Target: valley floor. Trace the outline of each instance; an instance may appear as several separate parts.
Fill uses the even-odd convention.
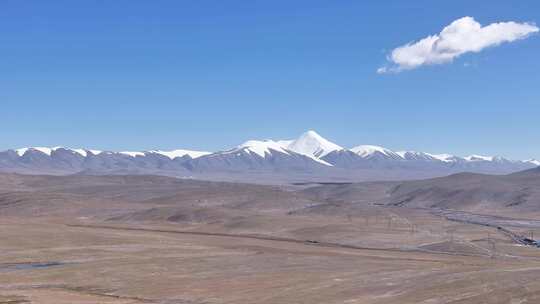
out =
[[[67,177],[0,175],[0,304],[32,303],[47,304],[133,304],[144,303],[167,304],[301,304],[348,304],[529,303],[540,303],[540,249],[516,244],[511,238],[486,222],[500,224],[520,235],[540,235],[539,214],[532,212],[526,214],[530,220],[517,219],[519,212],[505,213],[507,217],[421,208],[382,206],[378,201],[389,193],[387,184],[366,184],[353,186],[360,194],[349,194],[347,185],[312,190],[232,183],[218,183],[149,176],[71,176]]]
[[[289,217],[261,216],[256,220],[268,224],[265,235],[247,223],[220,227],[216,224],[115,223],[89,220],[67,221],[58,218],[31,220],[15,217],[3,218],[0,228],[0,303],[326,303],[538,303],[540,299],[540,249],[516,245],[490,228],[448,221],[425,212],[400,209],[375,208],[363,212],[367,216],[348,219],[338,216],[295,216]]]

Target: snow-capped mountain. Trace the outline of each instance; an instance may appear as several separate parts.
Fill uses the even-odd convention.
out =
[[[283,143],[276,142],[271,140],[257,141],[259,140],[250,140],[240,145],[235,149],[230,151],[234,151],[243,150],[250,153],[254,153],[258,155],[263,158],[276,152],[285,154],[289,154],[283,145]]]
[[[495,157],[491,156],[473,155],[472,155],[464,157],[464,159],[467,161],[494,161],[495,159]]]
[[[336,144],[327,140],[318,134],[314,131],[310,130],[302,134],[298,139],[291,141],[282,141],[282,143],[289,143],[285,147],[286,149],[315,158],[321,159],[329,153],[335,151],[343,150],[343,148]]]
[[[438,157],[434,155],[427,153],[423,152],[411,151],[399,151],[394,153],[398,154],[402,159],[406,160],[415,161],[443,161],[447,158],[442,157]],[[448,155],[446,156],[450,157],[452,156]]]
[[[178,150],[166,151],[157,150],[153,150],[146,152],[122,152],[125,153],[129,153],[135,156],[139,155],[139,156],[152,153],[165,156],[171,159],[174,159],[179,157],[183,157],[187,156],[193,159],[204,156],[205,155],[211,154],[213,152],[199,151],[188,150],[180,149],[176,149]]]
[[[377,146],[371,145],[361,145],[352,148],[350,150],[362,158],[366,159],[381,160],[402,160],[403,158],[397,153],[385,148]]]
[[[272,172],[315,172],[325,167],[331,167],[332,165],[327,163],[323,160],[310,155],[300,153],[287,149],[291,141],[254,140],[250,140],[230,150],[218,152],[203,156],[186,163],[186,166],[191,170],[198,172],[210,172],[215,171],[236,172],[240,171],[249,172],[257,171]]]
[[[449,154],[428,154],[430,155],[436,159],[444,162],[451,163],[462,161],[463,159],[453,155]]]
[[[529,163],[536,166],[540,166],[540,161],[535,159],[529,159],[524,161],[525,163]]]
[[[382,179],[397,179],[439,176],[466,171],[472,172],[504,174],[540,166],[540,161],[533,159],[522,161],[511,160],[499,157],[476,155],[461,157],[448,154],[435,154],[413,151],[393,151],[383,147],[371,145],[361,145],[346,149],[322,137],[314,131],[307,131],[294,140],[249,140],[231,149],[215,152],[194,151],[181,149],[169,151],[158,150],[113,152],[88,149],[73,149],[61,147],[32,147],[0,152],[0,171],[21,173],[58,174],[84,173],[89,174],[160,174],[164,175],[206,177],[250,174],[277,174],[281,176],[300,176],[304,179],[359,180]]]

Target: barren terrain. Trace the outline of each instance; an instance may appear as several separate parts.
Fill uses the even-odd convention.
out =
[[[516,244],[510,237],[484,222],[502,225],[518,234],[535,235],[540,233],[536,212],[520,216],[519,209],[509,209],[505,218],[499,204],[494,212],[474,213],[469,211],[383,204],[383,198],[391,196],[392,183],[354,185],[363,195],[351,194],[350,185],[296,186],[267,186],[196,181],[150,176],[26,176],[9,174],[0,176],[0,303],[361,303],[539,303],[540,296],[540,249]]]

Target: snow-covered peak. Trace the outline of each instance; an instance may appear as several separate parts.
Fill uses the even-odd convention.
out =
[[[532,165],[540,166],[540,161],[535,159],[528,159],[530,160],[526,160],[523,162],[527,163],[534,164]]]
[[[27,147],[29,148],[24,148],[16,149],[15,151],[19,156],[23,156],[27,151],[38,151],[45,154],[50,156],[53,150],[52,148],[44,147]]]
[[[503,165],[518,164],[527,167],[540,166],[540,160],[533,159],[517,161],[495,156],[472,155],[465,157],[461,157],[448,154],[435,154],[413,151],[403,151],[395,152],[380,146],[370,145],[363,145],[347,150],[321,136],[316,132],[311,130],[304,133],[298,138],[294,140],[250,140],[232,150],[220,152],[214,154],[245,152],[262,157],[276,153],[282,153],[296,157],[305,156],[325,165],[334,166],[322,158],[334,151],[350,151],[367,160],[378,162],[387,160],[394,161],[419,161],[439,163],[443,162],[449,165],[465,165],[470,164],[472,168],[477,165],[486,166],[488,162],[497,165]],[[101,154],[114,155],[123,155],[131,157],[143,157],[153,154],[159,154],[171,159],[187,156],[193,159],[214,153],[211,152],[197,151],[180,149],[171,151],[154,150],[137,152],[138,151],[105,152],[97,150],[79,149],[73,149],[61,147],[28,147],[9,151],[21,157],[25,155],[45,155],[53,158],[60,157],[69,153],[85,158]],[[331,157],[326,157],[334,160],[330,161],[337,164],[340,160],[335,160]],[[342,157],[351,157],[346,155]]]
[[[327,140],[314,131],[311,130],[304,133],[297,139],[291,142],[287,145],[287,149],[295,152],[301,154],[307,155],[311,157],[319,158],[323,157],[329,153],[338,150],[343,150],[343,148],[338,145]],[[283,142],[288,142],[286,141],[280,141]]]
[[[118,153],[125,155],[132,157],[142,156],[146,155],[142,152],[123,151]]]
[[[81,155],[83,157],[89,156],[89,154],[94,155],[98,155],[105,152],[99,150],[83,149],[75,149],[60,147],[30,147],[26,148],[22,148],[14,150],[18,156],[22,156],[29,151],[37,151],[47,155],[51,156],[52,152],[62,149]],[[155,150],[153,151],[149,151],[146,153],[154,153],[158,154],[163,155],[171,159],[188,155],[192,158],[200,157],[212,153],[210,152],[196,151],[186,150],[178,149],[180,150],[166,151]],[[110,151],[106,153],[112,154],[116,153],[132,157],[141,156],[145,156],[146,152],[129,151],[115,152],[110,152]]]
[[[62,149],[74,153],[78,154],[84,157],[88,156],[88,152],[92,153],[93,155],[97,155],[101,153],[102,153],[102,151],[96,150],[74,149],[62,147],[58,146],[59,147],[31,147],[16,149],[15,152],[16,152],[18,156],[22,156],[29,151],[36,151],[40,152],[49,156],[51,156],[52,152]]]
[[[73,150],[66,148],[58,146],[56,147],[29,147],[17,149],[15,151],[18,155],[19,156],[23,156],[26,152],[31,151],[36,151],[40,152],[49,156],[51,156],[52,152],[57,150],[60,149],[65,149],[71,151]]]
[[[402,156],[390,150],[383,147],[371,145],[359,145],[349,150],[363,158],[370,158],[378,154],[388,158],[397,159],[402,159]]]
[[[459,160],[460,158],[456,156],[449,154],[428,154],[437,160],[444,162],[455,162]]]
[[[72,149],[73,152],[79,154],[84,157],[88,156],[87,155],[87,151],[83,149]]]
[[[266,154],[272,155],[272,150],[286,154],[289,154],[280,142],[269,140],[262,140],[264,141],[256,140],[248,140],[236,148],[241,149],[251,153],[254,153],[264,158]]]
[[[171,159],[173,159],[179,157],[188,156],[194,159],[200,157],[210,154],[212,152],[198,151],[179,149],[176,149],[178,150],[166,151],[156,150],[148,151],[148,153],[153,153],[165,156]]]
[[[468,161],[490,161],[488,162],[494,161],[495,157],[491,156],[473,155],[471,155],[463,158]]]
[[[437,159],[428,153],[413,151],[397,151],[399,152],[394,152],[401,157],[406,160],[421,160],[432,161]]]
[[[72,151],[81,155],[84,157],[87,157],[89,152],[93,155],[98,155],[104,152],[100,150],[95,150],[77,149],[72,149]]]
[[[66,148],[62,148],[73,153],[78,154],[84,157],[87,157],[89,153],[93,155],[97,155],[101,153],[103,153],[103,151],[97,150],[76,149]],[[55,152],[58,149],[54,149]]]

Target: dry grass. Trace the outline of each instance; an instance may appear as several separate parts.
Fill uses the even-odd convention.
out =
[[[132,180],[126,186],[115,181],[116,187],[106,187],[95,180],[101,192],[94,196],[83,183],[59,189],[57,184],[43,186],[44,181],[38,179],[29,184],[11,180],[21,191],[2,192],[8,203],[0,214],[0,303],[165,303],[264,303],[269,304],[310,303],[426,304],[439,303],[540,303],[540,249],[515,245],[493,228],[450,221],[423,210],[362,205],[333,204],[322,207],[301,207],[314,202],[296,193],[267,187],[220,184],[206,192],[201,190],[214,184],[160,185],[154,191],[152,185],[143,186],[144,197],[138,195]],[[42,267],[27,267],[34,262]],[[43,198],[55,196],[55,202]],[[54,212],[47,212],[49,206],[54,206]]]

